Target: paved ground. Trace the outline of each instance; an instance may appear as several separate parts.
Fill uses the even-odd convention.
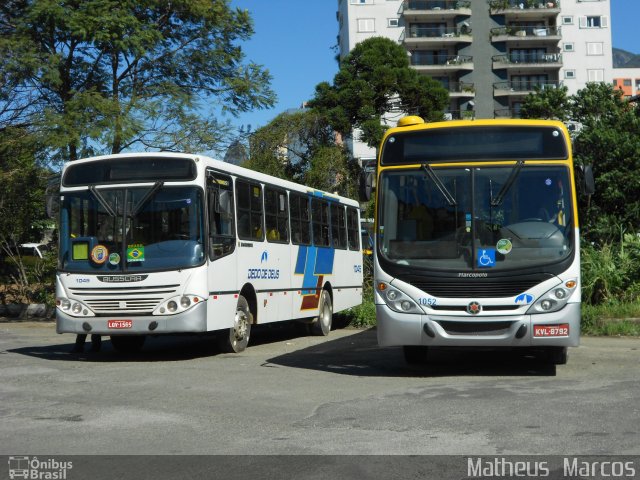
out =
[[[377,348],[374,330],[334,330],[328,338],[300,336],[299,330],[289,326],[253,332],[253,345],[241,355],[220,354],[212,337],[167,337],[150,339],[141,355],[125,356],[113,351],[107,339],[101,353],[69,354],[74,336],[56,334],[52,323],[0,323],[0,454],[296,454],[565,454],[640,454],[640,340],[636,338],[583,338],[582,346],[571,350],[568,366],[551,367],[509,352],[433,351],[428,367],[407,367],[398,348]]]

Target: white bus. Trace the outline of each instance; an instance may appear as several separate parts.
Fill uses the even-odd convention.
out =
[[[362,303],[362,262],[359,206],[357,201],[327,193],[199,155],[159,153],[137,153],[88,158],[64,164],[61,177],[59,261],[56,284],[56,320],[58,333],[110,335],[113,346],[120,351],[139,351],[147,335],[218,331],[223,351],[238,352],[246,349],[252,325],[295,319],[307,321],[315,334],[327,335],[331,328],[333,313]]]
[[[525,120],[485,120],[427,123],[418,117],[407,117],[385,133],[380,150],[377,174],[374,267],[378,341],[381,346],[402,346],[408,363],[423,363],[430,347],[507,347],[539,350],[550,363],[567,363],[567,347],[579,345],[581,312],[580,285],[580,247],[575,172],[569,135],[564,125],[555,121]],[[585,193],[593,193],[592,171],[585,167],[583,174]]]

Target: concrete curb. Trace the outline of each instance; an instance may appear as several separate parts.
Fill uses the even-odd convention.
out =
[[[33,321],[35,320],[50,321],[55,317],[55,308],[48,306],[45,304],[0,304],[0,321]]]

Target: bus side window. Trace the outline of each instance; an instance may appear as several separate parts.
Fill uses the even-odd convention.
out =
[[[310,223],[309,200],[307,196],[294,193],[290,193],[290,203],[291,226],[292,234],[292,243],[300,245],[310,245]]]
[[[356,209],[352,207],[347,207],[347,226],[348,242],[348,246],[350,250],[360,250],[360,241],[358,213]]]
[[[237,207],[238,225],[238,236],[241,240],[258,241],[262,241],[264,238],[262,195],[262,186],[256,183],[252,183],[242,180],[236,180]]]
[[[314,245],[326,247],[330,245],[329,234],[329,209],[327,201],[314,198],[312,200],[312,223],[313,241]]]
[[[266,233],[267,241],[278,243],[288,243],[289,239],[288,224],[288,217],[289,215],[286,194],[285,190],[275,189],[266,185],[265,190],[265,211]]]

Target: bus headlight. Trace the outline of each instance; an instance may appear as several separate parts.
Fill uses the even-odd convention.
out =
[[[56,304],[60,309],[65,310],[69,310],[71,306],[71,302],[68,299],[64,298],[57,298],[56,300]]]
[[[56,300],[56,306],[70,315],[75,316],[81,316],[85,317],[89,316],[93,317],[95,315],[91,309],[81,302],[76,300],[72,300],[62,297],[58,297]]]
[[[391,285],[381,282],[377,285],[379,293],[386,305],[394,311],[401,313],[423,313],[419,307],[410,297]]]
[[[163,302],[153,311],[152,315],[158,315],[177,314],[188,310],[206,299],[200,296],[187,294],[179,297],[173,297]]]
[[[567,281],[566,281],[561,285],[553,288],[543,295],[531,306],[527,312],[528,314],[549,313],[561,310],[567,304],[568,300],[573,293],[577,285],[576,279],[572,279]]]

